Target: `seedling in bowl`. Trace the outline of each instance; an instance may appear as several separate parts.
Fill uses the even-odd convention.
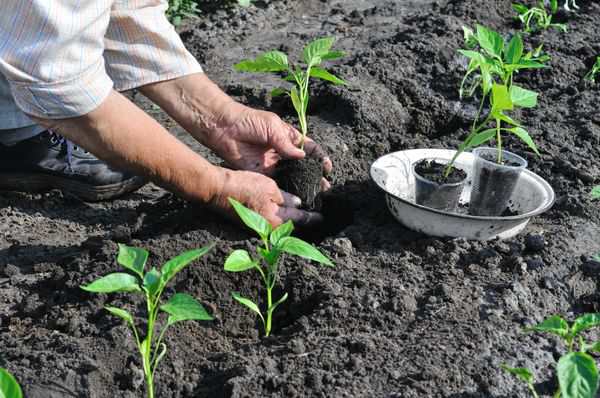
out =
[[[12,374],[7,371],[6,369],[0,368],[0,398],[23,398],[23,394],[20,386]]]
[[[165,303],[161,305],[161,297],[168,283],[183,269],[192,262],[207,253],[214,245],[185,252],[165,263],[160,270],[153,267],[150,271],[144,272],[149,253],[145,249],[130,247],[120,244],[117,262],[131,273],[111,273],[81,288],[89,292],[98,293],[108,293],[125,292],[143,295],[146,301],[147,315],[145,322],[147,327],[145,336],[141,336],[132,315],[125,309],[109,306],[104,307],[110,313],[124,320],[132,330],[136,345],[141,357],[147,388],[147,398],[154,398],[154,378],[157,367],[167,352],[167,347],[163,340],[166,331],[173,325],[179,322],[191,320],[203,320],[207,321],[213,319],[199,302],[188,294],[176,293]],[[156,339],[155,334],[161,312],[168,315]]]
[[[559,337],[567,347],[567,351],[559,360],[556,367],[559,388],[553,397],[570,398],[595,398],[598,390],[599,377],[597,367],[594,359],[589,353],[600,353],[600,341],[589,345],[581,334],[587,330],[600,326],[600,314],[594,313],[579,316],[570,326],[566,320],[557,315],[550,317],[534,327],[529,328],[525,331],[548,333]],[[534,398],[539,398],[534,386],[534,375],[532,371],[526,368],[512,368],[502,364],[502,368],[526,383]]]
[[[234,66],[237,71],[281,74],[285,81],[295,83],[291,88],[276,88],[270,93],[274,96],[287,95],[291,98],[295,110],[298,116],[302,137],[300,148],[303,149],[305,140],[308,132],[307,110],[310,96],[309,89],[310,77],[330,82],[336,85],[344,85],[346,82],[320,66],[323,62],[340,58],[344,56],[343,51],[331,50],[336,38],[330,37],[316,39],[304,47],[303,54],[304,66],[291,63],[285,53],[275,50],[264,53],[253,60],[244,60]]]
[[[530,33],[540,30],[546,30],[550,28],[555,28],[564,32],[567,32],[567,24],[553,23],[553,16],[558,10],[558,0],[550,0],[550,11],[549,13],[546,7],[544,1],[540,0],[537,6],[529,7],[525,5],[517,3],[513,3],[513,8],[518,14],[517,18],[522,22],[525,32]]]
[[[265,336],[269,336],[272,329],[272,318],[274,310],[287,299],[288,293],[284,294],[274,302],[273,297],[273,289],[278,279],[279,265],[282,253],[287,253],[317,262],[333,268],[334,264],[317,249],[313,246],[297,238],[291,236],[294,228],[292,221],[286,222],[275,229],[259,214],[247,208],[232,198],[228,198],[230,203],[244,224],[257,233],[264,247],[257,247],[256,251],[259,257],[255,259],[245,250],[236,250],[229,255],[224,264],[225,271],[232,272],[242,272],[252,270],[257,271],[265,287],[267,296],[266,309],[263,313],[257,304],[250,299],[243,297],[237,292],[232,292],[233,298],[259,316],[264,328]]]
[[[594,83],[596,82],[597,75],[600,73],[600,56],[598,56],[594,64],[589,72],[585,75],[584,79]]]

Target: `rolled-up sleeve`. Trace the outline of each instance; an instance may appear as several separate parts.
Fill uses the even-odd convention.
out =
[[[111,0],[54,0],[50,1],[34,0],[2,0],[3,11],[0,15],[0,70],[8,80],[14,100],[23,112],[41,118],[56,119],[80,116],[88,113],[99,106],[112,90],[113,83],[106,71],[103,55],[104,49],[103,41],[110,19]]]

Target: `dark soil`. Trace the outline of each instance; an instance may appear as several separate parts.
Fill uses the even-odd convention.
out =
[[[256,107],[273,110],[294,123],[294,112],[288,101],[273,101],[267,93],[279,83],[276,78],[235,73],[230,65],[269,49],[295,50],[312,38],[333,34],[349,55],[330,68],[350,83],[346,88],[315,83],[309,118],[314,139],[322,144],[334,162],[329,207],[339,202],[345,216],[326,226],[317,246],[338,265],[332,270],[290,257],[282,266],[279,285],[290,297],[278,312],[272,338],[260,339],[256,318],[230,298],[232,289],[255,299],[264,295],[256,275],[224,273],[224,257],[236,248],[250,248],[257,242],[249,232],[150,185],[132,195],[112,202],[88,204],[57,192],[38,194],[0,193],[0,364],[16,374],[29,398],[80,397],[141,398],[140,363],[128,328],[103,310],[104,305],[124,306],[143,316],[140,297],[86,294],[78,286],[119,268],[114,260],[118,242],[149,248],[154,266],[183,251],[217,241],[217,248],[178,276],[172,288],[197,296],[216,318],[210,323],[190,322],[173,327],[166,339],[170,349],[157,374],[157,397],[406,397],[485,398],[530,397],[524,385],[500,370],[500,364],[530,367],[536,374],[536,387],[546,397],[555,389],[554,362],[564,349],[554,337],[522,332],[522,328],[555,313],[570,317],[600,309],[600,267],[589,257],[600,250],[600,209],[588,194],[600,178],[600,86],[581,81],[600,51],[600,3],[580,0],[581,11],[567,16],[569,34],[552,30],[525,37],[529,49],[543,42],[552,59],[552,69],[522,72],[515,81],[540,93],[539,107],[517,115],[541,148],[542,157],[535,156],[515,137],[507,137],[506,148],[527,158],[530,169],[547,179],[558,194],[554,209],[532,220],[525,233],[511,240],[482,243],[460,239],[435,239],[416,234],[398,224],[385,207],[385,198],[369,180],[369,166],[379,155],[410,148],[455,148],[465,138],[478,104],[459,101],[458,88],[467,63],[456,51],[462,44],[462,25],[484,24],[507,34],[515,31],[511,1],[467,0],[288,0],[259,2],[246,9],[219,9],[190,23],[181,34],[188,46],[204,65],[207,73],[235,98]],[[215,156],[184,134],[162,113],[137,95],[136,101],[184,141],[214,162]]]
[[[485,154],[480,154],[480,157],[490,162],[498,163],[497,162],[497,157],[492,154],[488,153],[483,153]],[[513,167],[517,167],[521,166],[521,163],[514,161],[509,161],[505,159],[502,160],[502,165],[504,166]]]
[[[439,184],[454,184],[463,181],[467,176],[466,172],[460,169],[453,167],[448,177],[444,176],[447,165],[433,160],[424,159],[415,164],[415,172],[422,177],[432,182]]]
[[[302,208],[313,211],[319,211],[321,208],[320,194],[321,190],[321,181],[323,176],[322,165],[320,161],[313,158],[308,157],[301,160],[284,160],[279,162],[274,178],[280,189],[297,196],[302,200]]]

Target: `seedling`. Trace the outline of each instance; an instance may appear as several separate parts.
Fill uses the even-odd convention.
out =
[[[537,6],[533,6],[530,8],[525,5],[517,3],[513,3],[513,8],[518,14],[517,18],[520,20],[524,27],[524,32],[531,33],[540,30],[546,30],[550,28],[555,28],[564,32],[567,32],[567,28],[566,24],[557,23],[553,23],[553,16],[558,10],[558,0],[550,0],[551,13],[548,12],[544,1],[540,0]]]
[[[0,368],[0,398],[23,398],[23,394],[21,389],[18,383],[14,377],[5,369]]]
[[[168,4],[168,8],[166,12],[167,17],[175,27],[181,25],[182,21],[187,18],[193,19],[195,18],[197,19],[200,12],[198,5],[199,4],[198,0],[169,0]],[[251,0],[237,0],[238,4],[241,6],[246,7],[251,4]]]
[[[600,326],[600,314],[593,314],[586,314],[576,319],[571,325],[559,315],[550,317],[534,327],[524,329],[528,331],[549,333],[560,337],[567,348],[567,353],[560,358],[556,367],[559,388],[553,397],[572,398],[595,398],[598,390],[599,375],[594,359],[588,352],[600,353],[600,342],[587,344],[581,334],[585,331]],[[509,372],[527,384],[534,398],[539,398],[534,386],[534,373],[526,368],[512,368],[502,364],[503,369]]]
[[[317,249],[313,246],[297,238],[290,236],[294,228],[293,223],[289,221],[274,229],[261,215],[247,208],[230,197],[229,201],[244,224],[258,234],[264,246],[256,249],[259,258],[255,259],[245,250],[236,250],[229,255],[224,264],[224,269],[229,272],[241,272],[255,269],[260,276],[266,289],[267,296],[266,309],[264,313],[260,310],[258,304],[247,298],[243,297],[237,292],[231,292],[234,299],[258,315],[262,322],[266,336],[270,335],[272,328],[272,316],[275,309],[287,299],[287,293],[273,303],[272,291],[278,279],[279,263],[283,252],[311,260],[331,267],[335,265]]]
[[[597,75],[600,73],[600,57],[599,55],[596,59],[595,64],[593,65],[591,70],[585,75],[584,79],[592,82],[595,83]]]
[[[534,108],[537,104],[537,93],[514,84],[513,80],[515,74],[522,70],[546,68],[545,62],[549,60],[548,55],[543,55],[541,46],[534,50],[525,53],[523,40],[519,34],[515,35],[507,43],[497,32],[477,24],[476,32],[467,27],[463,27],[467,49],[462,49],[458,51],[469,59],[469,66],[460,86],[459,93],[461,98],[473,96],[479,90],[481,97],[480,105],[469,135],[459,147],[454,157],[449,164],[445,172],[446,177],[450,174],[455,160],[462,152],[483,144],[495,138],[498,150],[497,155],[497,162],[502,165],[502,132],[507,132],[515,135],[529,146],[538,155],[538,149],[528,133],[519,122],[510,117],[505,113],[519,107],[524,108]],[[487,99],[491,104],[489,113],[483,122],[478,122]],[[494,123],[493,129],[488,126],[490,122]],[[466,87],[468,81],[470,86]]]
[[[132,315],[125,309],[109,306],[104,307],[110,313],[123,319],[132,330],[137,348],[141,356],[147,388],[147,398],[154,398],[154,378],[157,367],[167,352],[167,346],[162,340],[169,327],[181,321],[194,320],[209,320],[213,319],[199,302],[189,295],[181,293],[176,293],[165,303],[161,305],[161,296],[166,286],[175,276],[179,272],[192,262],[207,253],[214,245],[185,252],[165,263],[160,270],[153,267],[150,271],[144,272],[149,253],[145,249],[130,247],[120,244],[117,262],[131,273],[118,272],[109,274],[81,288],[89,292],[100,293],[107,293],[126,292],[144,294],[147,309],[146,334],[142,340]],[[158,336],[155,340],[155,333],[161,311],[168,315]]]
[[[278,87],[271,92],[271,96],[288,95],[291,99],[298,116],[302,137],[300,146],[302,150],[308,132],[307,111],[309,100],[309,83],[311,77],[330,82],[336,85],[344,85],[346,82],[320,66],[323,62],[340,58],[344,56],[343,51],[331,50],[336,38],[330,37],[315,40],[304,47],[303,54],[304,68],[299,65],[292,64],[285,53],[274,50],[263,54],[252,60],[244,60],[234,66],[237,71],[269,73],[276,73],[281,74],[284,80],[296,84],[290,89]]]

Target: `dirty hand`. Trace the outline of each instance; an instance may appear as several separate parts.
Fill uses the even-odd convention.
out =
[[[301,159],[308,155],[316,158],[322,161],[324,174],[328,174],[332,169],[332,162],[319,145],[307,138],[304,147],[304,151],[299,149],[301,134],[294,128],[280,119],[276,114],[253,109],[232,101],[223,112],[223,116],[204,140],[204,144],[214,151],[232,167],[236,169],[252,171],[265,174],[272,174],[278,161],[282,159]],[[321,185],[323,190],[327,190],[331,186],[324,178]]]
[[[322,222],[322,216],[318,213],[304,211],[299,209],[301,202],[299,198],[286,192],[280,190],[277,185],[271,178],[255,172],[247,171],[237,171],[225,169],[220,169],[222,174],[219,179],[221,183],[221,187],[214,197],[211,205],[232,218],[239,219],[227,200],[230,196],[263,216],[274,228],[289,220],[299,227],[309,227]]]

